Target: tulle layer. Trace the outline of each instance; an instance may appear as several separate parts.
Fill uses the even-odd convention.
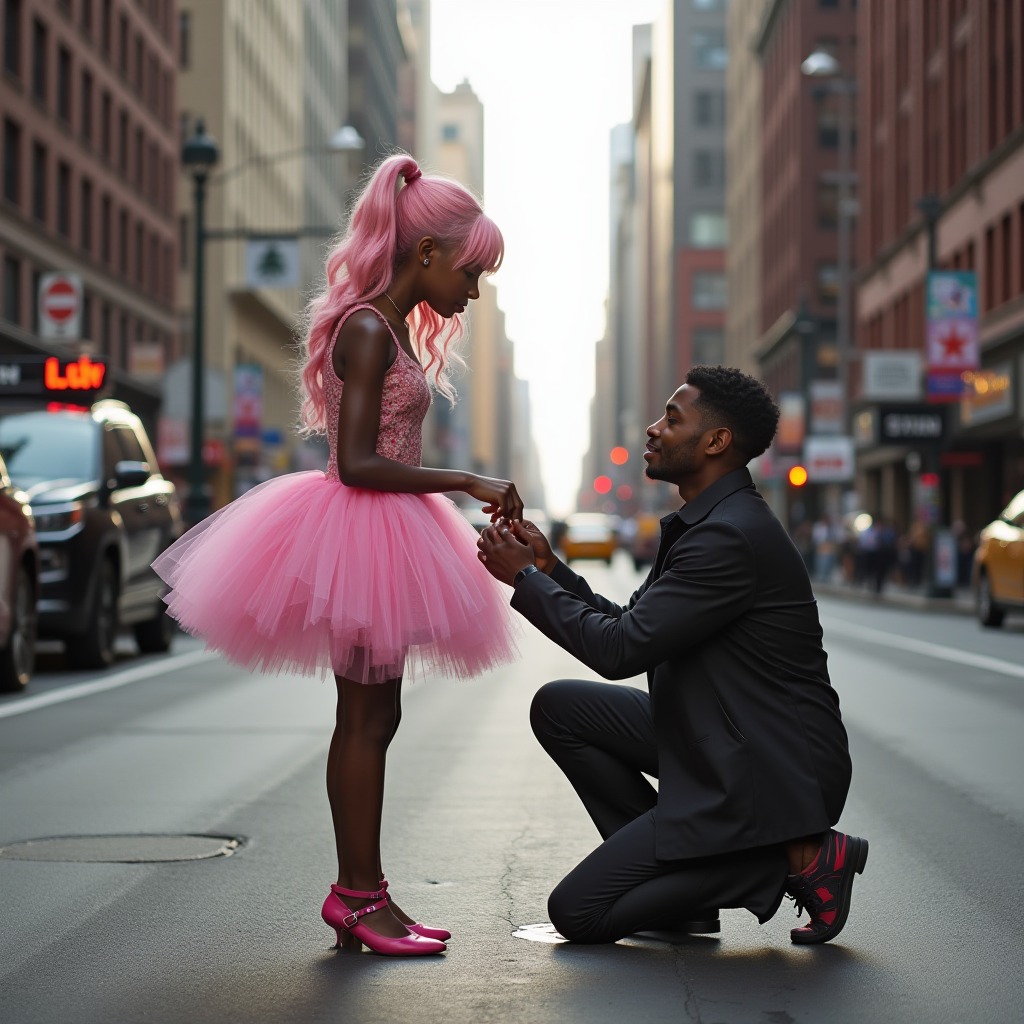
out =
[[[169,613],[185,629],[240,666],[269,672],[336,673],[365,682],[379,682],[418,668],[464,678],[516,658],[516,627],[504,590],[477,560],[476,534],[451,501],[440,495],[417,495],[350,488],[315,471],[288,474],[266,481],[190,530],[152,564],[171,590],[165,597]]]

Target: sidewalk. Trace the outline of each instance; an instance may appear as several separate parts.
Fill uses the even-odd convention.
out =
[[[951,598],[928,597],[923,592],[911,590],[888,582],[880,594],[861,586],[811,581],[816,596],[840,597],[872,604],[973,616],[975,612],[973,593],[967,588],[959,588]]]

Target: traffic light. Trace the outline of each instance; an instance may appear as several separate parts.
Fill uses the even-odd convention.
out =
[[[807,483],[808,475],[806,468],[801,465],[795,465],[789,470],[788,477],[789,483],[796,487],[802,487]]]
[[[602,475],[596,478],[593,485],[595,491],[599,494],[608,494],[611,490],[613,485],[611,480],[608,476]]]
[[[613,464],[618,465],[624,465],[628,460],[629,454],[627,448],[620,446],[616,446],[611,450],[610,457]]]

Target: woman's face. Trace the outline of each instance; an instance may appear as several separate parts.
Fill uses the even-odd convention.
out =
[[[444,318],[449,319],[467,308],[469,301],[479,298],[479,281],[482,271],[480,265],[453,267],[456,254],[454,247],[449,251],[434,249],[429,256],[429,265],[420,264],[420,277],[426,296],[426,300],[433,310]]]

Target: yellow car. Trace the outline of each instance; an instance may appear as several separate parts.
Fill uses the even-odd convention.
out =
[[[998,518],[983,529],[973,568],[973,580],[978,618],[984,626],[1001,626],[1006,611],[1011,608],[1024,608],[1024,490],[1015,496]]]
[[[566,529],[560,545],[567,561],[575,559],[601,559],[610,564],[617,545],[613,521],[609,516],[599,513],[576,513],[569,516],[566,521]]]

